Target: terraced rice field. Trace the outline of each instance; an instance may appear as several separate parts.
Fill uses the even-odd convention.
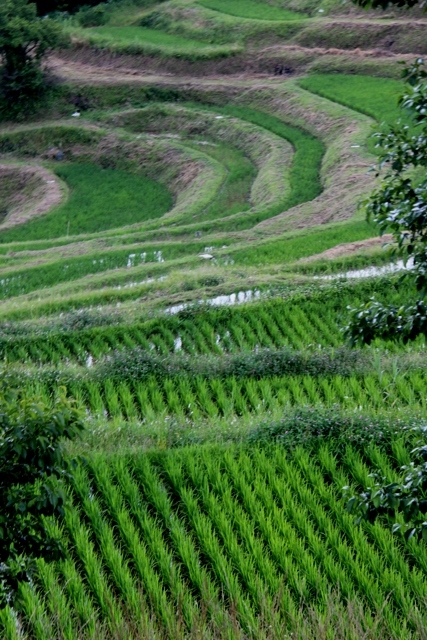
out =
[[[379,182],[369,167],[376,161],[371,125],[396,120],[403,83],[398,78],[397,58],[422,53],[424,20],[412,13],[385,20],[372,13],[350,11],[339,2],[223,0],[178,0],[152,4],[108,3],[104,25],[82,27],[77,16],[61,19],[73,40],[70,49],[56,52],[50,61],[57,76],[56,92],[44,111],[25,122],[0,124],[0,214],[0,355],[2,376],[11,384],[51,405],[63,388],[80,406],[87,425],[81,441],[68,445],[68,456],[80,458],[74,478],[65,485],[70,499],[64,522],[55,524],[68,550],[63,561],[50,564],[40,560],[33,582],[21,585],[17,606],[0,609],[0,636],[8,640],[105,639],[279,639],[414,639],[426,636],[426,545],[391,534],[392,516],[358,526],[347,512],[342,490],[360,491],[369,487],[371,471],[396,481],[415,443],[400,426],[424,424],[426,412],[425,338],[406,344],[379,341],[363,349],[350,349],[342,330],[348,319],[348,308],[372,297],[398,306],[413,299],[414,290],[399,285],[398,275],[352,279],[342,276],[347,269],[387,264],[395,259],[374,240],[378,232],[357,205]],[[16,188],[31,173],[26,189]]]

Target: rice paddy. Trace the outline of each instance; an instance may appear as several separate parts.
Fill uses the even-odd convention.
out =
[[[74,476],[63,483],[69,500],[64,521],[53,523],[67,550],[62,560],[51,564],[40,560],[32,583],[21,584],[17,604],[0,609],[0,636],[8,640],[231,639],[313,638],[411,640],[424,637],[426,625],[427,563],[425,543],[392,535],[393,514],[358,526],[346,509],[343,486],[357,493],[369,487],[371,472],[396,482],[413,449],[415,435],[401,428],[425,423],[427,382],[424,336],[408,344],[377,340],[368,347],[351,349],[343,334],[349,308],[373,297],[398,306],[413,300],[414,291],[391,272],[378,277],[346,279],[348,268],[387,264],[396,258],[374,241],[377,229],[366,222],[358,204],[379,182],[373,171],[372,121],[391,123],[398,117],[397,97],[402,88],[393,61],[349,54],[346,62],[357,74],[334,73],[344,54],[302,50],[292,40],[303,31],[348,22],[352,29],[381,29],[371,14],[348,14],[339,2],[175,1],[167,4],[108,4],[104,26],[82,28],[75,16],[61,18],[72,37],[71,48],[53,60],[60,86],[43,116],[0,128],[1,160],[18,168],[12,182],[0,185],[6,206],[17,190],[19,167],[41,166],[61,183],[63,201],[0,231],[0,359],[2,376],[22,394],[34,394],[50,406],[63,388],[78,403],[87,426],[80,441],[67,445],[68,456],[79,458]],[[313,56],[331,69],[313,74]],[[370,71],[392,77],[361,75]]]
[[[247,18],[251,19],[280,21],[297,20],[304,18],[305,16],[293,11],[285,10],[280,7],[261,2],[250,0],[233,0],[229,1],[221,0],[198,0],[198,4],[212,10],[220,12],[241,18]]]
[[[267,629],[296,629],[309,606],[321,617],[331,605],[330,583],[339,584],[337,609],[345,616],[346,600],[358,601],[366,611],[365,630],[379,624],[386,634],[398,633],[400,638],[412,638],[424,620],[425,611],[416,605],[426,597],[425,550],[414,542],[404,551],[384,525],[355,526],[338,497],[343,483],[358,486],[365,481],[369,460],[388,468],[394,463],[378,449],[371,448],[364,457],[350,447],[338,461],[331,448],[324,446],[314,456],[300,448],[290,455],[279,446],[268,450],[191,449],[124,460],[117,459],[107,466],[102,458],[94,458],[86,467],[77,469],[69,490],[70,502],[63,534],[70,556],[56,567],[40,562],[37,584],[22,587],[22,608],[30,619],[29,630],[37,639],[54,631],[49,621],[55,615],[57,632],[63,637],[87,637],[135,628],[142,635],[150,632],[180,639],[197,628],[205,634],[223,637],[232,632],[234,637],[266,637]],[[3,629],[13,628],[13,614],[6,609],[2,613]],[[46,601],[43,594],[47,591],[53,595]]]
[[[0,234],[0,241],[49,239],[63,236],[76,235],[123,226],[162,216],[172,205],[172,196],[163,186],[146,177],[134,175],[118,170],[107,169],[84,163],[80,164],[75,163],[55,168],[55,173],[68,185],[69,195],[67,202],[57,210],[26,224],[24,235],[21,230],[10,230]]]

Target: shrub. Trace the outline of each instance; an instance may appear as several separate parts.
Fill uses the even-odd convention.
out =
[[[42,557],[51,560],[62,555],[63,551],[60,541],[54,534],[50,525],[52,518],[64,515],[65,494],[57,480],[67,475],[67,463],[64,457],[62,439],[75,437],[83,428],[80,417],[73,404],[61,393],[51,408],[46,407],[39,399],[22,397],[4,386],[0,392],[0,607],[8,601],[13,601],[18,584],[21,580],[30,580],[35,568],[35,559]]]

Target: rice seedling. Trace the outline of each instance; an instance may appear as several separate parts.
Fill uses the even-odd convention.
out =
[[[217,406],[216,406],[211,397],[207,382],[201,377],[197,377],[194,381],[194,387],[199,407],[199,409],[207,415],[211,417],[217,416],[218,412]]]
[[[83,566],[86,578],[93,597],[97,603],[101,614],[104,619],[112,629],[118,629],[123,628],[124,624],[123,614],[120,606],[115,599],[106,577],[102,562],[95,550],[89,534],[80,521],[79,514],[76,509],[70,507],[66,513],[66,524],[69,535],[75,549],[75,551]]]
[[[5,640],[19,640],[20,634],[18,630],[16,613],[12,610],[10,606],[0,608],[0,630]]]
[[[138,623],[148,627],[145,612],[146,608],[142,592],[137,586],[129,569],[128,564],[119,548],[115,543],[113,530],[103,516],[100,506],[96,497],[91,494],[91,489],[86,475],[80,466],[73,478],[73,487],[80,499],[80,503],[90,522],[93,531],[99,544],[104,564],[108,569],[123,600],[124,606]]]
[[[113,383],[110,379],[106,379],[104,383],[104,393],[105,403],[109,414],[111,418],[122,418],[122,410],[118,394]]]
[[[38,569],[37,576],[40,581],[41,588],[46,595],[46,602],[50,611],[50,617],[52,618],[57,629],[57,635],[65,640],[74,640],[75,636],[75,631],[74,616],[72,612],[63,590],[58,583],[58,576],[53,566],[42,560],[38,562]]]
[[[233,404],[232,398],[227,394],[224,388],[223,382],[220,380],[212,380],[210,384],[210,389],[212,393],[213,400],[223,416],[227,416],[232,414],[234,409]]]
[[[174,518],[171,503],[168,495],[146,459],[140,459],[136,466],[135,471],[143,485],[146,498],[156,509],[158,514],[169,530],[176,551],[182,562],[182,570],[186,572],[191,583],[200,595],[203,602],[213,619],[219,624],[223,623],[226,617],[223,610],[219,605],[220,599],[219,590],[201,561],[200,554],[197,546],[180,519]],[[124,479],[122,474],[119,478],[121,483],[126,482],[129,488],[129,476]],[[122,490],[126,493],[124,485]]]
[[[33,637],[37,640],[45,640],[46,637],[53,637],[53,631],[52,626],[40,596],[33,587],[26,583],[19,584],[19,596],[20,608]]]
[[[323,543],[324,548],[333,548],[348,573],[353,575],[356,582],[370,600],[374,609],[381,605],[385,602],[387,594],[387,583],[391,578],[394,591],[393,596],[399,600],[398,604],[408,616],[412,603],[403,597],[403,587],[398,576],[391,576],[380,560],[379,556],[374,554],[369,546],[365,544],[365,555],[354,557],[353,543],[351,547],[345,543],[343,539],[337,538],[337,531],[331,530],[330,523],[323,518],[316,517],[319,511],[316,507],[313,498],[312,490],[305,486],[295,469],[290,470],[286,463],[280,462],[280,470],[284,473],[290,490],[297,491],[297,494],[303,495],[304,504],[309,504],[310,513],[315,517],[321,532],[325,537]],[[373,580],[364,566],[370,562],[371,571],[382,576],[381,584]],[[301,519],[301,526],[308,522],[308,515],[306,512]],[[399,623],[394,620],[390,612],[389,622],[398,628]],[[359,545],[364,543],[361,538],[354,548],[359,550]],[[300,452],[299,456],[304,456],[305,452]],[[359,559],[363,557],[363,563]]]
[[[98,384],[93,382],[87,382],[86,387],[88,398],[88,403],[91,411],[94,415],[99,416],[104,416],[107,411],[106,410],[103,399],[100,392]]]
[[[170,634],[177,631],[174,612],[158,577],[152,566],[151,558],[148,549],[156,556],[156,553],[166,552],[157,538],[154,545],[152,538],[156,528],[156,521],[151,519],[140,503],[138,491],[122,465],[118,467],[122,485],[126,483],[125,497],[129,502],[134,515],[145,538],[141,538],[128,512],[124,506],[124,500],[118,489],[112,484],[110,476],[107,472],[104,465],[95,463],[91,467],[96,477],[98,486],[124,541],[132,562],[136,569],[143,585],[145,593],[161,624]],[[173,560],[168,556],[170,562],[169,569],[169,575],[173,574]],[[145,611],[138,614],[145,616]]]
[[[59,562],[58,572],[63,575],[64,583],[64,591],[73,610],[79,622],[78,626],[84,630],[85,635],[89,638],[95,638],[99,624],[98,619],[98,613],[87,590],[87,587],[77,569],[75,562],[70,558]]]
[[[163,395],[160,389],[156,378],[150,378],[147,382],[147,389],[149,393],[149,398],[150,404],[156,414],[164,414],[167,410],[167,406],[164,399]]]
[[[209,560],[212,570],[225,590],[230,601],[235,607],[241,623],[252,635],[257,628],[257,622],[247,597],[241,588],[230,563],[225,556],[222,548],[214,532],[210,521],[198,508],[197,501],[193,492],[185,487],[180,467],[175,463],[165,458],[164,467],[168,479],[179,496],[187,518],[197,538],[198,543]]]
[[[139,407],[139,412],[143,418],[147,419],[154,418],[155,412],[149,400],[149,393],[147,388],[141,383],[137,383],[134,387],[134,391]]]
[[[133,393],[129,387],[126,383],[122,383],[118,385],[118,395],[122,406],[127,420],[131,420],[138,419],[139,415],[136,407],[134,401]]]

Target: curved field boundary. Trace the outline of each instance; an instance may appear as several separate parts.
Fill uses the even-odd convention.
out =
[[[1,197],[0,226],[0,231],[26,223],[34,217],[46,214],[50,209],[61,204],[67,191],[66,185],[52,172],[38,164],[8,163],[0,165]]]
[[[265,209],[283,201],[283,196],[290,190],[288,173],[294,161],[293,151],[289,139],[265,127],[261,117],[256,121],[241,117],[244,113],[221,115],[221,111],[203,110],[198,106],[191,108],[164,103],[160,105],[151,105],[141,110],[129,111],[112,116],[113,122],[133,132],[146,131],[175,133],[183,138],[183,143],[194,138],[203,145],[224,143],[237,148],[249,157],[258,170],[251,189],[250,202],[253,210]],[[225,209],[219,217],[228,217],[228,213]],[[164,219],[172,218],[174,212],[170,212]]]
[[[145,136],[136,141],[105,134],[102,130],[86,131],[82,128],[57,125],[52,127],[32,128],[0,135],[0,147],[2,152],[21,157],[41,157],[46,160],[50,160],[52,149],[61,148],[65,161],[89,162],[103,166],[120,168],[135,174],[144,173],[158,181],[169,188],[176,198],[176,206],[191,212],[191,207],[198,211],[209,203],[216,190],[220,189],[225,177],[221,164],[198,150],[186,148],[170,140],[150,140]],[[10,229],[0,234],[0,242],[5,243],[22,237],[30,227],[35,229],[35,235],[40,224],[40,233],[45,239],[46,233],[43,220],[39,219],[19,229]],[[208,185],[206,203],[198,201],[202,185]],[[111,223],[117,228],[121,221],[115,216]],[[162,213],[173,204],[170,200],[164,207]],[[66,228],[62,233],[65,239]]]
[[[240,107],[211,107],[212,111],[252,123],[280,137],[293,145],[296,151],[289,173],[290,191],[289,196],[269,206],[229,217],[225,216],[221,221],[199,223],[196,228],[205,232],[212,230],[223,231],[245,229],[269,217],[315,197],[320,193],[319,169],[323,152],[323,145],[312,136],[299,129],[286,124],[276,118],[251,109]],[[167,217],[172,219],[185,211],[187,215],[205,208],[224,180],[224,175],[219,174],[220,167],[213,159],[205,160],[212,167],[216,164],[217,168],[212,175],[213,182],[211,186],[206,174],[201,174],[191,181],[187,191],[179,193],[176,205]],[[272,164],[265,177],[260,176],[254,187],[254,196],[256,200],[277,199],[282,191],[283,181],[286,177],[286,167],[288,155],[284,155],[283,169],[278,162],[279,158],[271,157]],[[157,145],[179,149],[184,149],[175,141],[157,140]],[[29,152],[18,148],[22,142],[18,133],[19,141],[15,144],[8,139],[7,148],[22,153]],[[202,157],[203,153],[193,150],[186,152],[195,157]],[[11,234],[0,236],[3,242],[10,242]],[[270,196],[264,193],[266,188],[271,191],[272,187],[277,191],[275,196],[273,191]],[[202,194],[207,194],[208,199],[205,204],[199,199]],[[113,230],[119,234],[128,233],[131,229]],[[90,237],[102,237],[106,234],[101,232]],[[274,178],[274,171],[283,174]],[[131,142],[127,145],[131,149]]]

